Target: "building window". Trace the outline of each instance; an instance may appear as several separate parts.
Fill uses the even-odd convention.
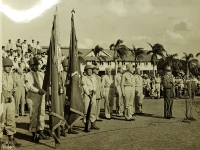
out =
[[[103,65],[103,61],[100,61],[100,65]]]

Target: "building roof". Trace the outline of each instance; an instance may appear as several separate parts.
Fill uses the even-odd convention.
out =
[[[91,49],[82,49],[78,48],[79,55],[83,57],[86,61],[95,61],[95,57],[93,56],[87,56],[91,53],[93,53]],[[106,61],[113,61],[113,56],[112,58],[114,51],[108,50],[110,49],[106,49],[101,52],[105,53],[105,55],[109,57],[106,58]],[[142,62],[147,62],[151,61],[151,54],[147,55],[148,54],[144,55],[143,59],[139,60]],[[134,61],[134,54],[133,56],[131,52],[128,52],[128,54],[125,58],[125,61]],[[69,47],[61,47],[61,50],[64,55],[64,56],[68,57],[69,51]],[[45,51],[47,51],[48,47],[49,46],[43,46],[42,49],[43,53]],[[124,61],[120,59],[119,59],[118,61]],[[145,50],[146,52],[148,51],[146,50]],[[98,59],[97,60],[98,62]]]

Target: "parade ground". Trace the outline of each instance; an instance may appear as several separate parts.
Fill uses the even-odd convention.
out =
[[[80,133],[75,135],[71,134],[67,134],[67,137],[61,137],[61,145],[56,149],[63,150],[129,150],[147,150],[161,150],[165,149],[184,150],[200,150],[200,141],[199,143],[200,135],[200,98],[197,97],[194,104],[192,112],[193,116],[196,120],[189,123],[181,122],[185,117],[185,99],[175,99],[173,107],[173,116],[176,118],[168,119],[163,119],[163,98],[159,100],[155,99],[144,99],[143,106],[143,113],[145,114],[134,116],[135,121],[125,121],[124,117],[118,118],[114,115],[113,119],[109,120],[102,119],[102,122],[96,122],[96,124],[101,130],[93,130],[88,133],[83,132],[84,127],[81,119],[74,128]],[[30,150],[34,149],[41,150],[54,149],[54,142],[52,137],[50,141],[42,141],[38,144],[32,143],[31,140],[31,134],[28,130],[28,125],[29,119],[27,115],[26,117],[22,117],[16,118],[17,128],[17,132],[15,138],[22,143],[22,147],[18,149]],[[46,126],[48,129],[48,113],[46,116]],[[103,100],[102,102],[102,109],[103,107]],[[102,110],[102,117],[103,115],[103,108]]]

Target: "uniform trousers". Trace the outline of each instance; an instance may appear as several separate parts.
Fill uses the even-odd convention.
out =
[[[134,102],[134,88],[131,86],[125,86],[124,89],[125,107],[125,112],[124,110],[125,115],[125,119],[127,120],[132,119],[132,116],[134,112],[134,106],[133,108]]]
[[[173,98],[170,97],[172,97],[171,94],[171,89],[164,89],[164,117],[172,117],[172,110],[173,102]]]
[[[122,116],[124,111],[124,100],[122,94],[121,87],[119,86],[116,87],[117,92],[116,103],[116,111],[117,115]]]
[[[110,118],[113,112],[113,108],[114,98],[114,90],[115,92],[114,88],[105,88],[104,90],[105,94],[104,98],[105,98],[104,106],[105,110],[105,116],[106,118]]]
[[[100,111],[101,105],[101,99],[96,99],[96,119],[99,120]]]
[[[160,83],[156,83],[155,86],[157,93],[157,97],[160,98]]]
[[[142,108],[143,94],[143,89],[141,85],[141,87],[139,86],[137,87],[136,85],[135,90],[135,112],[138,113],[142,112]]]
[[[11,103],[7,103],[3,102],[3,113],[0,117],[0,138],[4,137],[3,136],[3,130],[5,129],[7,135],[12,135],[16,133],[16,129],[15,116],[15,104],[13,96],[12,99],[11,97],[12,101]],[[3,95],[2,97],[2,101],[4,101],[5,97]]]
[[[19,114],[19,104],[21,108],[21,115],[22,115],[26,114],[24,112],[25,98],[25,91],[24,87],[17,87],[15,93],[14,92],[15,104],[15,115],[18,116]]]
[[[31,110],[30,115],[30,120],[29,131],[31,132],[35,132],[39,130],[44,130],[45,122],[45,97],[41,95],[35,93],[29,92],[27,95],[27,100],[28,106]],[[38,113],[40,113],[39,117],[38,118]],[[41,102],[41,106],[40,108],[40,104]]]
[[[96,120],[96,99],[95,94],[92,98],[91,108],[90,119],[91,122],[95,122]],[[90,99],[85,93],[83,98],[84,108],[84,117],[85,115],[84,119],[84,123],[86,123],[86,117],[88,109],[89,103],[90,103]]]

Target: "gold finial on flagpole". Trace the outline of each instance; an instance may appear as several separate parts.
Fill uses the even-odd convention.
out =
[[[71,13],[75,13],[74,8],[71,12]]]

